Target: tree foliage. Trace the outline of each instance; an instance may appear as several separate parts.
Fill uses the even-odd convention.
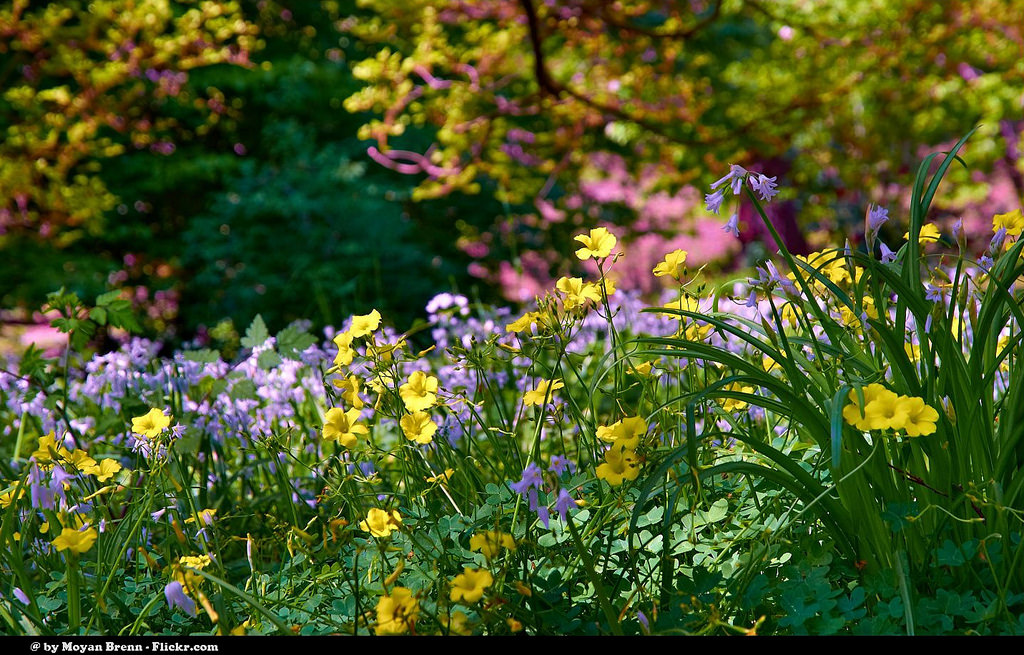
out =
[[[191,70],[223,63],[247,65],[249,53],[256,44],[255,28],[242,18],[238,2],[202,2],[185,4],[160,0],[39,3],[17,0],[0,11],[0,126],[6,134],[0,148],[0,222],[4,232],[33,232],[44,238],[57,235],[64,244],[101,228],[101,217],[118,202],[99,174],[103,161],[134,150],[147,149],[164,153],[173,152],[176,137],[199,133],[225,111],[222,95],[215,88],[182,92]],[[172,115],[172,109],[188,109],[187,120]]]
[[[461,2],[364,0],[359,4],[371,13],[348,20],[345,27],[364,42],[378,45],[376,54],[353,69],[367,86],[345,102],[350,110],[376,113],[359,134],[374,141],[370,152],[385,166],[421,175],[416,197],[430,198],[457,190],[474,193],[482,176],[495,181],[500,198],[511,202],[556,199],[559,183],[570,184],[592,167],[591,153],[606,150],[625,155],[634,171],[656,166],[662,186],[679,186],[700,177],[705,183],[733,164],[775,163],[793,185],[822,191],[811,204],[823,207],[838,189],[879,189],[903,179],[921,147],[947,142],[982,124],[971,147],[973,167],[1008,159],[1021,191],[1019,135],[1010,122],[1020,117],[1022,58],[1021,1],[844,1],[840,2],[731,0],[609,2],[589,0],[466,0]],[[423,125],[436,126],[436,141],[424,152],[402,146],[407,129]]]

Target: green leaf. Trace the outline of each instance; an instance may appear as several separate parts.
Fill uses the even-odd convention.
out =
[[[270,370],[275,368],[281,364],[283,360],[274,350],[268,350],[261,353],[258,358],[257,363],[260,368],[264,370]]]
[[[298,359],[298,355],[317,342],[315,337],[293,325],[290,325],[279,332],[276,336],[276,345],[281,355],[290,359]]]
[[[728,501],[723,498],[714,502],[708,511],[706,517],[706,522],[713,523],[723,520],[728,515]]]
[[[230,390],[229,395],[233,400],[248,399],[254,400],[258,398],[256,386],[250,379],[243,379],[237,381]]]
[[[247,329],[245,335],[241,340],[241,345],[246,348],[254,348],[265,343],[270,335],[264,322],[261,315],[257,314],[252,323]]]
[[[184,352],[184,358],[188,361],[203,363],[214,363],[220,360],[220,354],[216,351],[209,349],[202,349],[198,350]]]

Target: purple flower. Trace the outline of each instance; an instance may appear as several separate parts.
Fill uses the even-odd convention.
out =
[[[15,587],[13,591],[15,598],[23,604],[27,606],[31,604],[29,597],[25,593],[21,588]]]
[[[724,199],[724,190],[720,190],[709,194],[705,194],[706,210],[717,215]]]
[[[645,634],[650,634],[650,629],[649,622],[646,616],[643,612],[638,610],[637,614],[637,618],[642,627]]]
[[[546,529],[550,529],[550,512],[548,506],[541,506],[536,509],[539,519],[543,524]]]
[[[885,243],[880,242],[881,254],[881,259],[882,263],[893,263],[896,259],[896,253],[889,248],[887,246]]]
[[[926,299],[935,303],[944,303],[944,295],[941,287],[929,283],[926,288]]]
[[[998,254],[1002,247],[1007,235],[1007,230],[1005,227],[1001,227],[994,235],[989,247],[989,253],[994,254]]]
[[[553,455],[550,459],[549,469],[548,470],[560,476],[568,470],[572,470],[575,471],[575,467],[573,463],[566,458],[559,455]]]
[[[729,173],[724,176],[711,185],[712,190],[718,189],[718,187],[728,183],[734,195],[739,195],[742,189],[742,184],[747,174],[747,170],[740,166],[731,164]]]
[[[993,259],[987,255],[983,255],[978,259],[977,263],[979,267],[986,272],[990,271],[994,263]]]
[[[959,218],[954,224],[952,231],[954,239],[962,250],[966,245],[966,235],[964,231],[963,219]]]
[[[778,193],[776,181],[777,177],[768,177],[762,174],[753,174],[748,178],[752,189],[758,193],[763,201],[769,201]]]
[[[560,491],[555,503],[555,509],[563,521],[565,521],[569,509],[576,506],[574,499],[568,493],[563,487]]]
[[[169,608],[172,609],[176,606],[180,608],[192,617],[196,616],[196,606],[194,601],[185,593],[181,583],[175,581],[166,585],[164,592]]]
[[[889,220],[888,209],[875,205],[869,206],[868,218],[869,228],[872,233],[877,232],[884,223]]]
[[[739,238],[738,221],[738,214],[734,213],[731,217],[726,225],[721,228],[724,231],[732,233],[734,237]]]
[[[528,491],[531,487],[540,490],[543,482],[541,468],[534,462],[532,462],[524,469],[522,478],[519,482],[510,484],[510,487],[519,494],[525,497]]]

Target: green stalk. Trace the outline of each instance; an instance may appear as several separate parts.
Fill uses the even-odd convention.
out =
[[[81,623],[81,604],[79,578],[79,569],[77,556],[69,550],[66,555],[67,584],[68,588],[67,594],[68,604],[69,630],[72,633],[78,633]]]
[[[611,605],[605,588],[594,567],[593,562],[589,555],[589,551],[585,547],[571,517],[567,513],[566,523],[572,536],[579,556],[584,565],[587,576],[593,586],[603,612],[613,634],[617,636],[622,636],[622,629],[617,616]]]

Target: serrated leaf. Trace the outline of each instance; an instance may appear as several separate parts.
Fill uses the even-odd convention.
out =
[[[201,350],[188,351],[183,354],[184,358],[188,361],[203,363],[214,363],[220,360],[220,356],[218,352],[210,349],[199,349]]]
[[[265,343],[270,336],[265,323],[261,316],[257,314],[250,326],[247,329],[245,335],[241,340],[241,345],[246,348],[255,348]]]
[[[105,325],[107,321],[107,311],[102,307],[96,307],[91,309],[89,313],[89,317],[93,320],[100,325]]]
[[[282,363],[282,358],[273,350],[267,350],[260,354],[257,360],[257,365],[264,370],[270,370],[278,366]]]
[[[121,290],[113,290],[99,295],[96,300],[96,305],[100,307],[106,306],[119,299],[121,294]]]
[[[229,395],[233,400],[247,399],[254,400],[258,398],[256,385],[251,380],[247,379],[243,379],[236,382],[230,390]]]
[[[293,359],[297,359],[297,356],[315,343],[317,338],[293,325],[290,325],[279,332],[276,336],[276,345],[281,355]]]

